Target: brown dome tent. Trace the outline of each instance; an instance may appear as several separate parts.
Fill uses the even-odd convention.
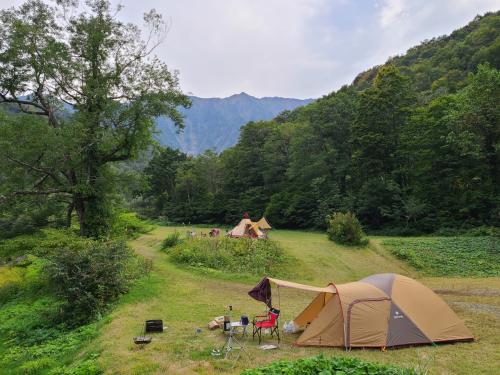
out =
[[[280,286],[320,292],[305,310],[294,319],[295,325],[306,329],[294,344],[301,346],[336,346],[348,348],[355,347],[390,347],[411,345],[473,340],[472,334],[446,303],[431,290],[413,279],[395,274],[376,274],[356,282],[336,285],[332,284],[325,288],[316,288],[269,278],[273,282]]]

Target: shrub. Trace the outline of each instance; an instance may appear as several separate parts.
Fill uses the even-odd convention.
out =
[[[351,357],[332,357],[328,358],[320,355],[315,357],[293,361],[284,360],[275,362],[260,368],[252,369],[248,369],[242,372],[242,375],[280,375],[284,374],[291,375],[314,374],[350,374],[354,375],[358,374],[383,375],[418,375],[415,370],[370,362]]]
[[[496,227],[480,226],[467,230],[464,235],[464,236],[477,237],[489,236],[494,237],[500,237],[500,229]]]
[[[130,266],[134,258],[133,254],[123,241],[110,242],[89,240],[83,240],[50,255],[46,270],[50,284],[55,292],[65,303],[64,310],[65,318],[74,324],[80,324],[89,321],[93,318],[100,315],[107,305],[127,290],[133,271]]]
[[[170,250],[171,258],[175,263],[184,264],[196,267],[204,267],[232,272],[261,275],[272,274],[276,275],[283,272],[283,265],[286,260],[282,249],[275,241],[260,239],[259,240],[242,238],[237,239],[229,238],[194,238],[186,240],[174,247]]]
[[[356,217],[353,213],[348,212],[344,214],[344,213],[337,212],[327,218],[327,231],[329,239],[338,243],[346,245],[366,245],[368,242],[362,229],[361,225]]]
[[[112,229],[112,236],[116,237],[121,236],[128,238],[135,238],[142,234],[147,233],[153,229],[153,226],[148,224],[139,218],[136,213],[121,213],[117,215],[117,216],[113,224]]]
[[[162,249],[168,249],[173,247],[180,243],[180,233],[176,231],[167,236],[162,242]]]

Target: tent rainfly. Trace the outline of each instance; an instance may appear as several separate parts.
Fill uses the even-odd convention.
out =
[[[309,305],[294,320],[295,325],[305,330],[294,344],[300,346],[355,347],[390,347],[460,341],[473,341],[473,336],[464,324],[443,300],[431,290],[413,279],[397,274],[375,274],[356,282],[336,285],[330,283],[325,289],[271,278],[264,278],[280,287],[289,287],[318,293]],[[255,299],[264,301],[258,297],[264,296],[269,304],[271,300],[270,291],[255,291],[257,287],[270,287],[269,282],[265,283],[263,279],[249,294]]]

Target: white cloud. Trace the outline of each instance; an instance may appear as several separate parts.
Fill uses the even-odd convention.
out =
[[[167,18],[172,20],[172,26],[166,41],[158,50],[158,54],[173,69],[180,69],[182,89],[200,96],[226,96],[243,91],[258,96],[318,97],[351,82],[357,73],[374,65],[385,62],[388,57],[401,53],[423,40],[448,33],[472,20],[475,15],[500,8],[500,0],[309,0],[110,0],[125,5],[120,17],[140,24],[144,12],[154,7]],[[1,8],[22,0],[0,0]]]
[[[380,21],[383,28],[387,27],[397,21],[399,17],[403,15],[404,8],[403,4],[403,0],[387,0],[383,7],[382,6]]]

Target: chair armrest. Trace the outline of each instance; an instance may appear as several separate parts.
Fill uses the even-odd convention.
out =
[[[268,320],[268,316],[266,315],[256,315],[258,316],[254,316],[253,319],[252,323],[255,324],[257,322],[262,322]],[[262,319],[257,319],[257,318],[261,318]]]

